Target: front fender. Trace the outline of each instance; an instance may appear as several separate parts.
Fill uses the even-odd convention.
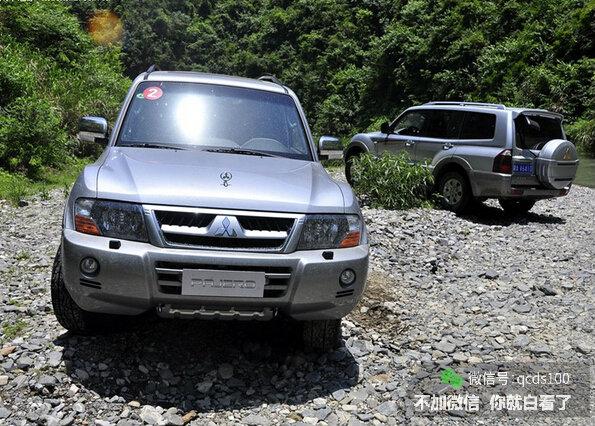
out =
[[[354,152],[362,152],[376,154],[375,138],[375,134],[367,134],[361,133],[355,135],[347,146],[344,151],[344,161]]]

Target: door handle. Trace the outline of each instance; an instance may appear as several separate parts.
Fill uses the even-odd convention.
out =
[[[443,149],[446,150],[450,149],[455,146],[451,143],[446,143],[443,145]]]
[[[405,142],[405,146],[408,147],[410,147],[414,145],[415,143],[416,142],[412,140],[408,140]]]

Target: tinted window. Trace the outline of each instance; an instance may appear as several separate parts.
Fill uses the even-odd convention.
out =
[[[495,132],[496,118],[495,114],[486,113],[466,112],[463,127],[461,133],[460,139],[493,139]]]
[[[395,125],[395,133],[407,136],[424,136],[427,128],[431,111],[419,110],[413,110],[415,111],[406,112]]]
[[[287,95],[258,90],[206,84],[150,81],[141,83],[137,88],[132,101],[127,111],[117,143],[118,145],[143,143],[180,144],[198,148],[209,148],[228,147],[248,149],[293,158],[310,160],[311,156],[303,125],[295,103],[291,97]]]
[[[542,145],[553,139],[563,139],[563,134],[561,122],[558,118],[521,114],[515,119],[516,139],[516,145],[520,148],[529,149],[533,148],[537,149],[541,149]]]
[[[463,118],[465,113],[461,111],[437,110],[433,110],[426,134],[426,136],[434,138],[451,139],[458,139]]]

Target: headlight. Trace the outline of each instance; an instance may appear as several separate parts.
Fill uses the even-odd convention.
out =
[[[102,200],[87,199],[81,198],[76,201],[75,206],[75,227],[76,231],[89,234],[128,240],[141,241],[148,241],[143,215],[142,206],[135,204]]]
[[[353,247],[359,245],[363,230],[361,219],[356,215],[308,215],[304,222],[298,246],[298,250],[324,249]]]

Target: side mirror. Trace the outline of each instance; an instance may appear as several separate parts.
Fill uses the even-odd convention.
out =
[[[321,159],[338,159],[342,158],[342,154],[343,148],[341,143],[339,139],[335,137],[329,136],[321,136],[319,140],[318,149]]]
[[[391,129],[390,128],[390,124],[387,122],[383,122],[380,127],[380,129],[381,133],[386,134],[388,134],[393,133]]]
[[[322,136],[319,140],[319,150],[322,151],[338,150],[342,151],[343,148],[339,139],[335,137],[329,136]]]
[[[79,121],[77,137],[80,141],[87,142],[95,142],[106,146],[108,135],[108,125],[106,119],[102,117],[88,116],[84,116]]]

